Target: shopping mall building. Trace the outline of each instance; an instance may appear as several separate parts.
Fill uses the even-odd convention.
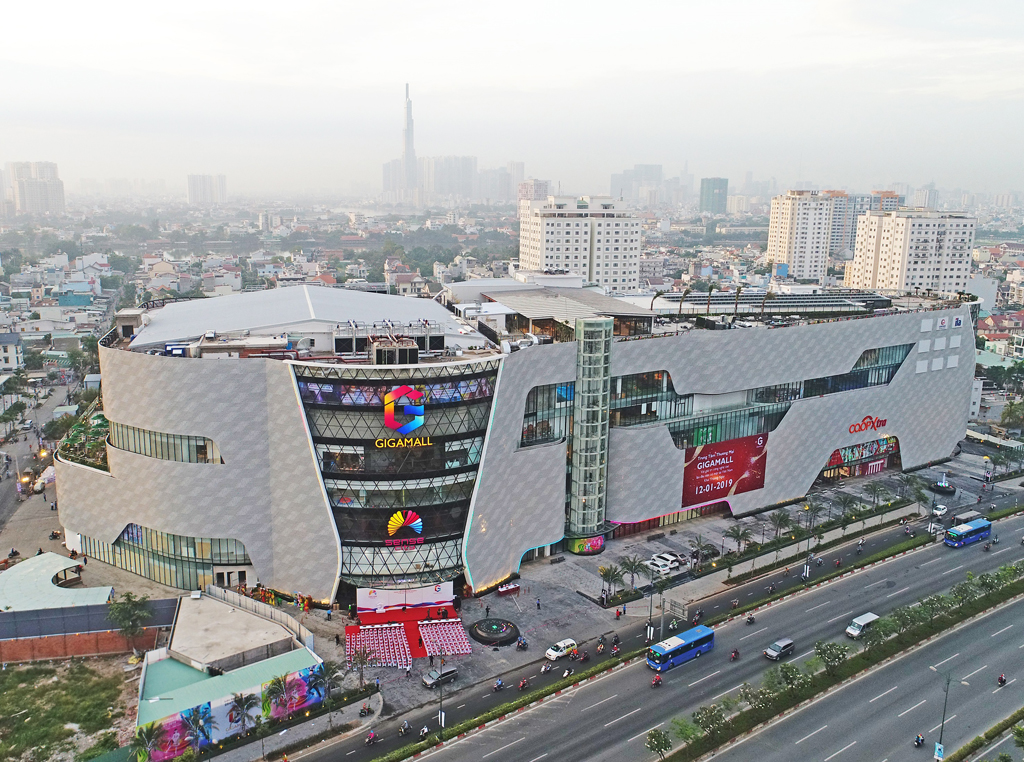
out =
[[[720,322],[670,331],[647,310],[610,297],[523,284],[480,294],[480,323],[431,300],[301,286],[122,311],[100,347],[104,424],[98,447],[73,439],[61,444],[56,460],[59,509],[69,548],[175,587],[256,583],[325,600],[354,598],[354,588],[421,588],[452,580],[484,592],[518,572],[522,560],[557,552],[597,553],[611,537],[722,509],[739,516],[800,499],[817,479],[917,466],[948,456],[965,432],[974,365],[974,339],[969,306],[937,301],[910,311],[879,310],[846,300],[846,318],[778,319],[741,328]]]

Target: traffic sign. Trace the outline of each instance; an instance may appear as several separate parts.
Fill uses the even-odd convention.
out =
[[[934,759],[940,761],[944,759],[944,748],[943,744],[936,742],[935,747]]]
[[[441,728],[442,728],[446,727],[445,722],[445,717],[446,713],[442,711],[439,711],[439,724]]]

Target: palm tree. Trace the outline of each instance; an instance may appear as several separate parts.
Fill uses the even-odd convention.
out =
[[[912,474],[903,473],[896,478],[900,485],[900,493],[901,497],[905,497],[912,492],[920,480]]]
[[[884,499],[891,494],[887,487],[883,484],[879,482],[871,482],[864,486],[864,490],[872,499],[872,506],[875,507],[880,499],[884,500]]]
[[[664,290],[657,290],[652,298],[650,309],[652,312],[653,310],[655,300],[666,293]]]
[[[746,543],[750,542],[752,538],[752,533],[749,529],[739,524],[735,524],[727,529],[723,534],[727,538],[736,542],[737,546],[737,553],[741,553],[741,546]]]
[[[216,727],[209,704],[204,704],[188,710],[182,714],[182,721],[187,731],[188,742],[197,752],[204,740],[208,743],[212,742],[211,730]]]
[[[808,531],[812,533],[821,513],[824,511],[824,507],[816,496],[809,496],[807,500],[805,512],[808,523]]]
[[[688,295],[692,292],[692,288],[687,287],[683,292],[681,299],[680,298],[677,316],[681,316],[681,314],[683,303]]]
[[[759,318],[763,319],[765,308],[766,301],[773,300],[777,298],[775,293],[770,290],[766,290],[761,303],[760,312]]]
[[[772,512],[768,516],[769,522],[774,530],[774,539],[778,539],[781,533],[788,529],[792,526],[792,520],[788,513],[780,509]]]
[[[847,512],[860,504],[860,500],[850,494],[841,492],[836,496],[835,501],[840,508],[842,517],[845,518]]]
[[[162,724],[156,722],[152,722],[139,727],[128,746],[130,754],[134,755],[136,762],[148,762],[153,753],[160,747],[165,738],[165,730]]]
[[[620,558],[619,563],[622,573],[630,575],[630,585],[632,589],[636,589],[635,581],[636,575],[644,575],[644,570],[648,569],[643,559],[637,555],[632,556],[625,556]]]
[[[249,712],[260,707],[260,702],[257,696],[253,694],[234,693],[232,697],[232,701],[230,705],[230,713],[235,714],[239,717],[239,721],[242,727],[241,731],[244,735],[247,729],[248,720],[250,719]]]
[[[694,538],[689,540],[689,546],[696,561],[696,566],[700,567],[702,563],[704,554],[707,550],[708,544],[704,542],[701,535],[698,535]]]
[[[358,670],[360,690],[364,683],[364,667],[374,665],[376,656],[375,652],[366,645],[361,644],[352,648],[348,653],[348,659],[351,667]]]
[[[720,287],[716,283],[712,282],[709,285],[707,303],[707,308],[706,313],[709,317],[710,315],[711,297],[713,292],[716,290],[720,290]]]
[[[599,575],[602,580],[607,586],[609,593],[609,597],[613,596],[615,586],[624,582],[624,576],[621,569],[617,566],[613,565],[599,567]],[[601,590],[604,591],[604,585]]]
[[[738,304],[740,296],[743,290],[743,287],[738,285],[735,292],[734,307],[734,320],[738,314]]]

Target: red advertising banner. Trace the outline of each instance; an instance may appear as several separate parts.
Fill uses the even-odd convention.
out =
[[[687,506],[703,503],[758,489],[764,488],[767,434],[760,434],[728,441],[688,448],[685,453],[683,494],[682,505]]]

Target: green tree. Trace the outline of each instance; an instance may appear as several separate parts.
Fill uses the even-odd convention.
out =
[[[786,511],[780,509],[772,512],[768,515],[769,522],[774,530],[774,539],[778,540],[781,533],[789,529],[792,525],[792,520]]]
[[[737,285],[735,290],[734,307],[734,320],[738,315],[738,305],[741,294],[743,290],[742,286]]]
[[[249,693],[234,693],[232,697],[232,701],[230,706],[231,712],[239,717],[239,723],[243,734],[246,732],[250,714],[254,710],[260,708],[261,704],[260,700],[255,694]]]
[[[684,717],[672,719],[671,723],[674,734],[685,744],[700,736],[702,732],[700,728],[688,719]]]
[[[844,643],[818,640],[815,644],[814,650],[816,655],[821,661],[827,674],[832,677],[836,676],[839,668],[845,661],[849,653],[850,646]]]
[[[873,623],[874,624],[862,633],[861,638],[865,652],[874,652],[892,636],[896,634],[897,628],[896,624],[892,618],[888,617],[882,617]]]
[[[655,728],[648,732],[645,743],[645,746],[648,750],[658,754],[660,759],[664,761],[666,753],[670,751],[672,747],[671,737],[665,731]]]
[[[742,546],[752,540],[752,533],[749,529],[739,524],[735,524],[726,530],[723,534],[725,538],[735,541],[737,546],[737,553],[742,552]]]
[[[753,709],[758,710],[770,709],[774,704],[777,698],[777,694],[763,684],[759,687],[755,687],[748,683],[744,683],[740,688],[740,698]]]
[[[1017,725],[1013,727],[1012,732],[1014,739],[1014,743],[1017,748],[1024,749],[1024,726]]]
[[[163,744],[165,737],[165,731],[163,725],[159,723],[149,723],[138,727],[128,746],[130,754],[138,762],[148,762],[154,752]]]
[[[872,506],[874,507],[878,505],[879,500],[883,500],[890,495],[890,492],[884,484],[876,481],[872,481],[865,485],[864,490],[872,499]]]
[[[711,282],[708,287],[708,293],[706,314],[710,316],[711,297],[713,292],[716,290],[720,290],[720,286],[713,282]]]
[[[795,692],[800,690],[810,683],[812,677],[792,663],[782,663],[779,667],[779,675],[787,690]]]
[[[923,621],[926,615],[918,606],[903,606],[895,609],[890,613],[889,617],[894,624],[897,635],[901,635],[916,625]]]
[[[972,578],[953,586],[950,591],[950,596],[959,609],[978,598],[979,594],[979,590]]]
[[[845,518],[846,514],[861,504],[857,498],[847,493],[839,492],[835,499],[836,503],[840,509],[842,518]]]
[[[767,290],[764,295],[761,302],[759,318],[763,319],[764,314],[765,310],[765,306],[767,301],[776,299],[776,295],[772,290]]]
[[[52,420],[44,424],[42,430],[45,439],[55,441],[62,439],[74,424],[77,420],[73,415],[65,414],[57,418]]]
[[[644,576],[645,572],[649,570],[644,561],[638,554],[631,556],[625,556],[619,559],[619,565],[623,573],[630,575],[630,588],[636,590],[635,580],[637,576]]]
[[[603,582],[602,592],[605,588],[604,585],[607,585],[609,596],[614,595],[616,586],[624,583],[624,576],[621,569],[617,565],[611,564],[612,565],[599,567],[599,575]]]
[[[367,646],[361,644],[348,651],[349,662],[353,668],[358,670],[359,684],[361,690],[364,685],[364,671],[365,667],[374,665],[376,658],[375,652]]]
[[[708,735],[715,739],[724,726],[726,721],[724,713],[718,705],[713,704],[708,706],[702,706],[692,714],[695,723]]]
[[[264,721],[262,714],[255,716],[253,729],[256,736],[261,741],[261,758],[266,759],[265,744],[265,738],[270,735],[272,729],[268,722]]]
[[[134,651],[134,639],[142,633],[144,623],[150,619],[152,615],[148,602],[148,596],[136,597],[132,592],[124,592],[116,600],[108,603],[108,617],[118,628],[121,635],[125,637]]]

